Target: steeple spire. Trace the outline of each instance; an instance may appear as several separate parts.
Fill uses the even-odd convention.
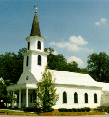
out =
[[[41,35],[40,31],[38,18],[37,13],[37,8],[38,10],[37,6],[38,5],[34,6],[35,7],[36,7],[35,15],[33,21],[32,27],[31,31],[30,36],[37,36],[41,37]]]

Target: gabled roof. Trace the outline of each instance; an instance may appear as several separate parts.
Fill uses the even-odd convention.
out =
[[[21,75],[19,81],[18,80],[17,84],[24,84],[24,83],[28,84],[37,83],[37,81],[35,77],[28,69],[29,68],[26,68]]]
[[[91,86],[100,87],[102,86],[98,85],[98,81],[97,83],[89,74],[84,74],[72,72],[64,71],[60,71],[50,70],[53,74],[54,76],[52,77],[56,78],[55,83],[58,84],[74,85],[77,85],[82,86],[80,85],[85,86]]]

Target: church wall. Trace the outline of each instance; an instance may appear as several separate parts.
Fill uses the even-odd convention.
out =
[[[101,94],[101,90],[100,88],[84,87],[66,86],[68,85],[65,86],[63,85],[56,85],[57,90],[57,94],[59,94],[59,99],[54,107],[55,109],[62,108],[78,108],[87,107],[94,108],[98,106],[100,106]],[[67,94],[67,103],[63,103],[63,94],[64,90]],[[78,103],[74,103],[74,93],[77,92],[78,96]],[[88,103],[85,103],[85,101],[84,94],[87,93],[88,95]],[[97,103],[94,103],[94,96],[95,92],[97,95]]]
[[[43,55],[35,53],[32,53],[31,58],[31,62],[30,60],[31,64],[31,71],[33,72],[38,70],[39,71],[43,71],[47,63],[47,55]],[[38,61],[38,55],[41,55],[41,66],[39,65],[37,65]]]
[[[37,69],[39,71],[43,71],[45,67],[47,64],[47,55],[43,55],[35,53],[32,53],[28,55],[29,57],[29,61],[28,66],[26,66],[26,62],[27,56],[24,56],[23,70],[24,71],[26,67],[32,72],[37,72]],[[36,64],[39,62],[38,61],[38,55],[41,55],[41,66]]]
[[[23,63],[23,72],[25,70],[26,66],[26,56],[24,56]]]
[[[107,91],[103,91],[101,97],[101,106],[109,106],[109,92]]]
[[[42,52],[44,51],[44,39],[41,37],[35,36],[31,36],[27,38],[27,46],[29,41],[30,43],[30,50],[34,50]],[[41,43],[41,50],[36,48],[38,47],[37,46],[39,40]]]

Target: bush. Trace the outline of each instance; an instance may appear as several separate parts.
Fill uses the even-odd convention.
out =
[[[43,112],[51,112],[55,110],[52,108],[46,108],[48,109],[44,109]]]
[[[77,109],[76,108],[72,108],[72,112],[77,112]]]
[[[104,111],[108,113],[109,113],[109,106],[105,108]]]
[[[41,109],[36,107],[27,107],[22,109],[24,110],[22,111],[29,112],[35,112],[40,113],[41,111]]]
[[[72,112],[72,109],[69,109],[69,112]]]
[[[86,108],[77,108],[79,109],[73,108],[72,109],[60,108],[57,110],[60,112],[85,112],[85,111],[89,112],[90,110],[90,108],[88,107],[84,107]]]
[[[1,109],[5,108],[4,103],[2,102],[0,102],[0,108],[3,108]]]
[[[81,108],[81,112],[85,112],[86,110],[86,108]]]
[[[85,107],[85,109],[88,113],[91,109],[89,107]]]
[[[79,108],[78,107],[77,112],[81,112],[81,108]]]
[[[69,109],[63,108],[59,108],[58,111],[61,112],[69,112]]]

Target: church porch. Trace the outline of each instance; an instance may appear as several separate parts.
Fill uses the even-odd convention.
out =
[[[31,107],[36,105],[35,99],[36,101],[37,99],[37,85],[35,84],[14,84],[16,85],[12,85],[7,88],[8,94],[10,94],[11,93],[15,99],[13,99],[11,104],[12,108],[15,108],[15,106],[19,108],[26,107]],[[9,104],[7,104],[7,107],[9,107]]]

